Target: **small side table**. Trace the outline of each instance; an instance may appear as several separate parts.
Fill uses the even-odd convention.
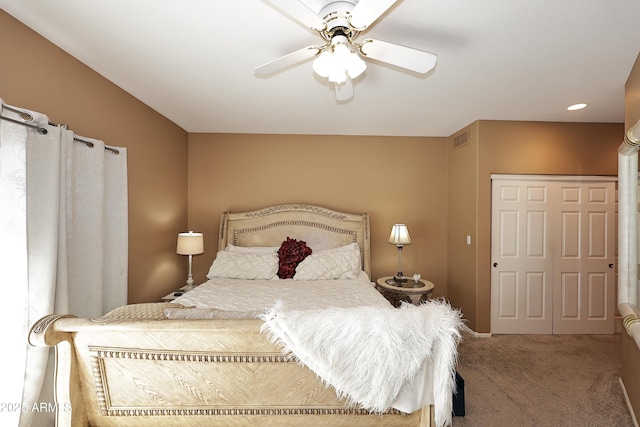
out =
[[[392,276],[385,276],[376,280],[376,288],[396,307],[400,305],[401,301],[409,299],[413,304],[418,305],[423,301],[430,299],[435,286],[432,282],[422,279],[416,284],[412,278],[408,278],[406,282],[400,283],[395,282]]]
[[[161,298],[162,303],[163,302],[170,302],[187,292],[185,288],[186,288],[187,284],[177,290],[170,293]]]

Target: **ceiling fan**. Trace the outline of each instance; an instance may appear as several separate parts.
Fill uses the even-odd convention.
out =
[[[317,74],[335,84],[336,100],[341,101],[349,100],[353,95],[353,85],[352,80],[362,74],[367,67],[363,59],[372,59],[415,72],[424,74],[436,66],[437,56],[431,53],[391,43],[369,38],[357,42],[357,37],[398,1],[395,0],[266,0],[283,12],[319,34],[325,42],[321,45],[314,45],[303,48],[265,64],[255,68],[255,75],[267,76],[314,57],[313,69]]]

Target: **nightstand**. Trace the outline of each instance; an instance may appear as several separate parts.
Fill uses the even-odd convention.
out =
[[[417,306],[423,301],[429,300],[436,285],[429,281],[421,279],[416,283],[412,278],[408,278],[406,282],[400,283],[395,282],[392,275],[379,278],[376,282],[376,287],[380,293],[392,303],[396,307],[400,305],[401,301],[409,301]]]
[[[177,290],[170,293],[161,298],[162,303],[163,302],[170,302],[182,295],[186,292],[185,287],[186,289],[186,285]]]

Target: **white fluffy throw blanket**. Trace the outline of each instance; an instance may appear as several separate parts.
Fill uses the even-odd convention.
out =
[[[338,396],[346,398],[349,403],[359,405],[373,412],[383,412],[389,410],[405,384],[411,381],[429,357],[433,365],[432,382],[436,426],[451,425],[452,407],[452,393],[455,389],[455,367],[457,363],[457,346],[462,325],[461,314],[444,301],[433,300],[418,306],[406,304],[399,308],[374,306],[342,307],[333,307],[311,310],[289,310],[280,302],[261,317],[265,322],[262,328],[273,342],[284,347],[284,353],[290,354],[317,374],[323,381],[336,389]]]

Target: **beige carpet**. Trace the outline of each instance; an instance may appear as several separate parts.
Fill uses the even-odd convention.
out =
[[[466,334],[459,348],[459,360],[458,371],[465,381],[466,416],[453,418],[453,426],[484,426],[488,427],[521,426],[568,427],[572,426],[617,427],[633,426],[619,381],[621,365],[621,335],[499,335],[488,338],[476,338]]]

